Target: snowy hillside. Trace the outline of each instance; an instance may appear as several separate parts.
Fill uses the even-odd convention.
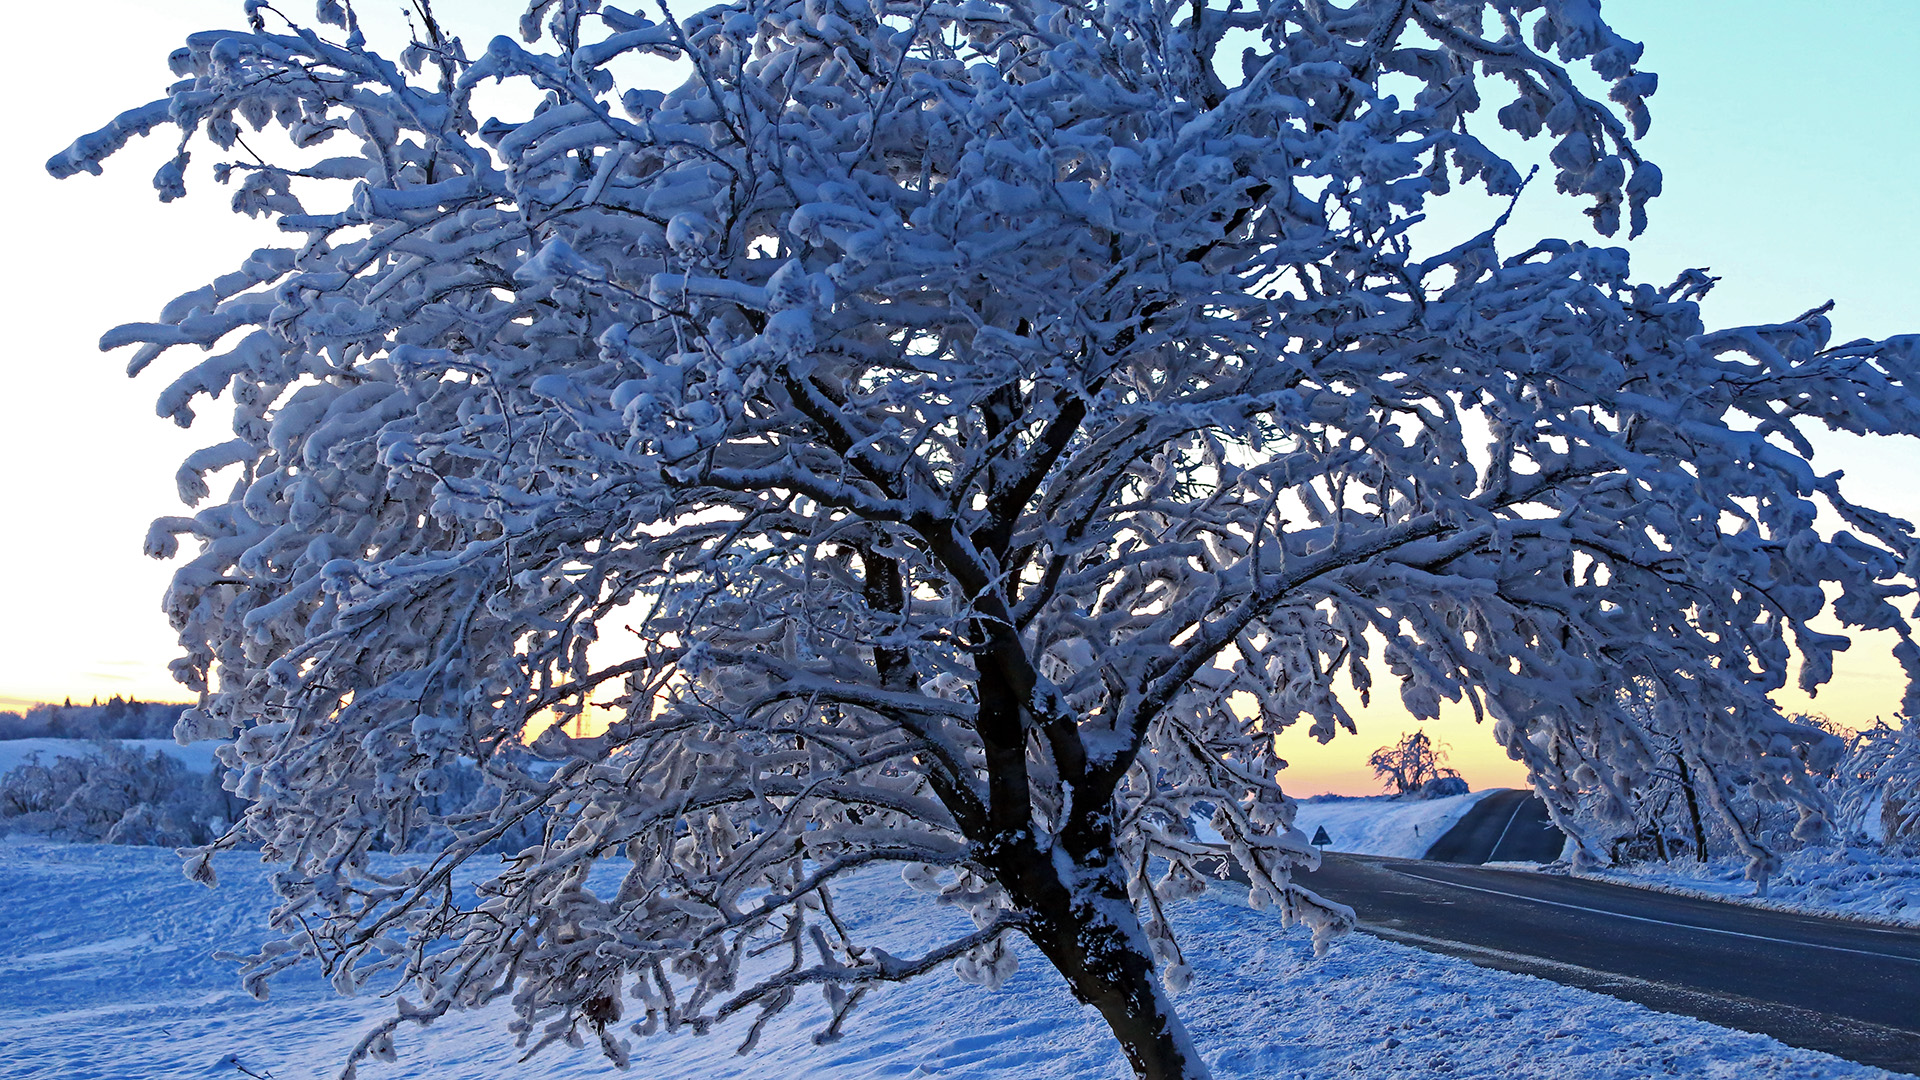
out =
[[[1424,857],[1429,847],[1482,799],[1502,789],[1492,788],[1463,795],[1434,799],[1403,799],[1384,796],[1364,797],[1325,795],[1301,800],[1294,825],[1312,839],[1317,829],[1325,828],[1329,838],[1324,850],[1415,859]]]
[[[54,738],[0,739],[0,775],[15,768],[37,753],[41,764],[50,765],[59,756],[79,758],[95,752],[100,744],[95,740]],[[211,771],[214,764],[214,752],[220,740],[199,741],[183,748],[171,739],[128,739],[113,741],[131,749],[137,749],[147,754],[160,753],[179,760],[189,771],[205,774]]]
[[[222,886],[212,892],[186,882],[166,851],[15,841],[0,844],[0,1039],[10,1080],[330,1078],[367,1023],[389,1007],[373,985],[359,999],[338,999],[311,973],[275,985],[270,1001],[257,1003],[237,990],[229,966],[208,957],[211,949],[242,947],[255,931],[267,895],[266,868],[237,855],[218,861]],[[1435,1076],[1572,1080],[1669,1076],[1869,1080],[1889,1073],[1527,977],[1493,972],[1356,934],[1314,961],[1305,931],[1282,932],[1276,918],[1208,896],[1175,910],[1200,976],[1178,1002],[1219,1078],[1359,1077],[1400,1080]],[[451,1018],[425,1030],[401,1029],[398,1064],[364,1064],[360,1080],[507,1080],[535,1075],[551,1080],[639,1076],[654,1080],[936,1077],[1105,1078],[1122,1076],[1123,1064],[1093,1012],[1076,1008],[1058,977],[1028,962],[1001,993],[981,992],[946,974],[872,995],[841,1042],[815,1046],[808,1037],[822,1010],[796,1007],[769,1025],[759,1057],[734,1057],[744,1024],[705,1040],[676,1036],[635,1040],[634,1071],[620,1075],[594,1053],[560,1046],[523,1067],[500,1041],[501,1013]],[[876,874],[838,896],[843,914],[906,940],[924,932],[912,920],[925,910],[892,875]]]

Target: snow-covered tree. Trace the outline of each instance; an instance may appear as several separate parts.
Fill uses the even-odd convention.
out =
[[[1634,746],[1638,760],[1632,771],[1637,780],[1620,800],[1620,788],[1600,786],[1590,794],[1593,814],[1617,834],[1608,848],[1612,863],[1658,858],[1663,862],[1689,847],[1695,860],[1706,861],[1709,849],[1699,785],[1705,778],[1696,776],[1697,767],[1688,763],[1683,740],[1665,730],[1665,715],[1650,687],[1636,686],[1621,690],[1622,701],[1635,724]],[[1749,832],[1746,821],[1732,813],[1730,803],[1716,803],[1729,813],[1731,828]]]
[[[1433,742],[1422,728],[1405,735],[1396,743],[1376,749],[1369,757],[1368,763],[1375,775],[1392,794],[1401,795],[1418,792],[1440,780],[1460,780],[1460,773],[1443,764],[1447,754],[1446,748]],[[1462,783],[1458,791],[1463,794],[1466,789]]]
[[[103,741],[78,753],[53,755],[52,763],[41,763],[39,753],[0,775],[0,831],[47,835],[61,839],[120,844],[170,846],[207,843],[222,833],[244,808],[221,787],[219,773],[194,773],[172,756],[110,741]]]
[[[393,60],[368,47],[348,5],[320,0],[318,29],[250,0],[248,29],[196,34],[173,57],[181,82],[51,160],[56,176],[92,170],[132,138],[172,126],[182,149],[154,178],[163,200],[183,194],[191,140],[211,143],[238,211],[272,218],[289,239],[102,343],[134,347],[135,373],[178,344],[209,350],[162,393],[160,413],[188,424],[200,399],[231,393],[234,429],[180,469],[182,498],[203,503],[214,471],[238,473],[225,500],[155,524],[151,554],[195,543],[166,601],[186,651],[174,670],[204,696],[179,735],[230,734],[248,835],[283,862],[279,941],[256,957],[250,980],[313,956],[346,988],[387,971],[410,982],[409,1001],[359,1051],[388,1054],[394,1025],[510,996],[523,1042],[594,1035],[619,1060],[631,1031],[695,1030],[823,992],[830,1038],[872,987],[946,966],[990,987],[1008,977],[1021,935],[1108,1021],[1140,1076],[1205,1074],[1168,995],[1189,979],[1167,904],[1201,888],[1200,860],[1230,855],[1268,902],[1333,937],[1352,916],[1288,880],[1315,857],[1278,782],[1274,735],[1296,721],[1331,739],[1382,677],[1418,719],[1464,698],[1566,819],[1576,791],[1637,781],[1622,687],[1651,679],[1686,752],[1816,811],[1789,726],[1768,699],[1797,648],[1813,688],[1846,640],[1808,627],[1817,614],[1900,632],[1914,536],[1909,524],[1853,504],[1808,462],[1807,425],[1884,435],[1920,432],[1915,338],[1833,344],[1826,314],[1709,333],[1695,303],[1712,278],[1636,283],[1623,250],[1557,239],[1496,249],[1501,222],[1447,250],[1416,249],[1412,226],[1456,184],[1517,198],[1527,142],[1544,137],[1554,188],[1585,203],[1599,233],[1641,229],[1661,174],[1635,151],[1656,81],[1590,0],[735,0],[693,12],[633,12],[588,0],[535,0],[518,29],[474,55],[419,8],[418,36]],[[884,863],[974,925],[909,957],[867,944],[834,913],[834,882]],[[501,794],[487,813],[423,821],[422,800],[460,755],[478,759]],[[592,737],[544,736],[549,770],[495,752],[598,695],[612,723]],[[447,838],[432,861],[395,877],[368,856],[432,825]],[[541,814],[545,839],[457,890],[490,841]],[[619,87],[642,54],[678,64],[677,88]],[[283,127],[294,147],[257,158],[240,125]],[[1823,503],[1848,531],[1814,530]]]
[[[1849,751],[1835,771],[1840,817],[1854,835],[1877,835],[1887,845],[1904,849],[1920,848],[1920,733],[1909,716],[1897,728],[1880,720],[1871,728],[1854,733],[1849,742]]]

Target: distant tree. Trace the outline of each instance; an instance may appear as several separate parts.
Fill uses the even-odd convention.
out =
[[[1397,743],[1376,749],[1367,760],[1377,779],[1381,780],[1388,791],[1401,795],[1419,792],[1433,781],[1445,778],[1459,778],[1460,773],[1443,764],[1448,751],[1443,745],[1434,743],[1421,728],[1403,736]]]
[[[1708,333],[1695,302],[1714,280],[1694,270],[1663,286],[1633,280],[1625,251],[1560,240],[1498,246],[1503,217],[1453,248],[1417,251],[1410,229],[1458,182],[1517,198],[1523,170],[1471,131],[1550,134],[1553,187],[1584,200],[1600,234],[1640,230],[1661,175],[1636,149],[1655,81],[1590,0],[1116,1],[739,0],[657,20],[589,0],[535,0],[519,29],[474,58],[419,5],[419,37],[394,60],[370,52],[349,7],[325,0],[318,31],[250,2],[248,30],[195,34],[172,58],[180,83],[51,160],[56,176],[92,170],[134,136],[177,125],[182,149],[154,178],[164,200],[184,194],[189,140],[204,132],[238,211],[272,217],[290,240],[104,339],[142,369],[178,344],[209,350],[163,392],[159,411],[186,425],[203,399],[232,394],[232,434],[190,457],[176,479],[189,505],[232,467],[229,493],[149,535],[155,556],[195,543],[165,602],[184,648],[175,673],[204,697],[179,734],[230,736],[248,835],[281,860],[285,940],[262,952],[249,977],[315,956],[346,986],[370,972],[406,973],[410,1002],[359,1051],[386,1052],[393,1025],[508,996],[535,1046],[588,1030],[619,1060],[623,1032],[696,1031],[823,992],[831,1038],[873,987],[947,966],[987,986],[1007,978],[1023,935],[1105,1019],[1142,1077],[1205,1074],[1168,994],[1189,977],[1167,904],[1202,887],[1200,861],[1230,853],[1267,901],[1336,935],[1352,918],[1288,880],[1315,858],[1278,783],[1274,736],[1305,717],[1322,740],[1354,726],[1336,686],[1369,696],[1380,672],[1422,721],[1449,698],[1475,709],[1568,826],[1578,793],[1623,767],[1625,680],[1661,679],[1685,750],[1784,798],[1799,733],[1770,702],[1797,646],[1805,686],[1823,684],[1843,639],[1808,625],[1825,613],[1903,636],[1913,529],[1845,499],[1837,475],[1811,468],[1803,426],[1885,435],[1920,432],[1920,339],[1833,344],[1826,314]],[[904,958],[870,946],[834,912],[836,882],[887,863],[973,924]],[[429,867],[395,878],[369,855],[413,835],[456,759],[474,759],[499,794],[486,815],[447,814]],[[616,722],[593,737],[545,736],[555,770],[500,754],[551,708],[572,720],[600,692]],[[451,888],[454,873],[525,820],[547,825],[476,897]],[[614,90],[639,54],[681,62],[679,88]],[[483,122],[477,92],[498,79],[525,86],[529,107]],[[240,140],[241,124],[284,127],[293,149]],[[590,886],[591,867],[612,861],[621,884]],[[1848,531],[1817,532],[1822,503]],[[1204,806],[1221,841],[1194,834]]]

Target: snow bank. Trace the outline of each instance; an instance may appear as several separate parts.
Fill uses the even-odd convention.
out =
[[[1842,916],[1902,926],[1920,926],[1920,860],[1895,856],[1865,847],[1818,847],[1782,854],[1783,869],[1770,881],[1768,897],[1754,897],[1754,884],[1745,878],[1746,858],[1732,856],[1710,859],[1705,864],[1688,859],[1585,871],[1581,874],[1615,883],[1807,914]]]
[[[0,740],[0,775],[25,762],[29,756],[38,753],[41,764],[51,765],[58,756],[81,758],[91,753],[100,745],[96,740],[51,738]],[[129,739],[125,740],[104,740],[149,753],[161,753],[179,760],[190,772],[211,773],[214,763],[214,748],[221,744],[219,740],[202,741],[183,747],[170,739]]]
[[[1282,931],[1277,918],[1207,896],[1174,909],[1199,976],[1177,1001],[1219,1080],[1355,1076],[1372,1080],[1692,1077],[1884,1080],[1886,1073],[1752,1035],[1357,935],[1316,961],[1304,930]],[[209,891],[184,881],[171,855],[152,850],[0,840],[0,879],[8,882],[8,902],[0,911],[0,1030],[6,1030],[9,1080],[139,1077],[157,1080],[255,1075],[292,1080],[335,1076],[350,1045],[388,1006],[375,983],[354,999],[337,999],[311,972],[275,982],[271,1000],[257,1003],[237,990],[229,966],[207,958],[211,949],[241,947],[260,929],[269,870],[239,854],[217,861],[222,887]],[[927,1076],[1116,1080],[1126,1069],[1095,1013],[1075,1006],[1062,981],[1024,949],[1022,970],[997,994],[966,986],[948,973],[871,994],[840,1041],[817,1046],[810,1037],[825,1011],[817,1002],[797,1006],[770,1023],[757,1057],[735,1057],[744,1022],[704,1039],[681,1035],[635,1040],[634,1071],[620,1075],[591,1051],[559,1047],[522,1066],[502,1037],[502,1012],[449,1017],[424,1030],[404,1026],[398,1034],[399,1063],[363,1063],[361,1080],[517,1080],[607,1080],[624,1074],[656,1080],[866,1080]],[[892,938],[926,940],[925,910],[893,874],[877,872],[836,896],[840,912]]]
[[[1319,828],[1326,828],[1330,842],[1323,846],[1328,851],[1422,859],[1432,844],[1482,799],[1501,789],[1492,788],[1472,793],[1429,800],[1395,798],[1387,796],[1361,797],[1326,795],[1300,800],[1295,825],[1311,839]]]

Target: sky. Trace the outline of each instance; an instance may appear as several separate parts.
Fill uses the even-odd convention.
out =
[[[139,555],[148,520],[178,511],[172,476],[181,458],[225,430],[223,404],[188,431],[155,416],[152,402],[179,363],[125,379],[126,353],[100,354],[93,343],[114,324],[152,319],[167,300],[231,269],[250,250],[279,240],[270,226],[228,213],[225,192],[206,175],[213,149],[197,148],[186,201],[159,204],[149,178],[174,148],[165,131],[109,160],[105,175],[54,182],[42,169],[46,158],[121,110],[157,97],[171,79],[164,58],[190,31],[242,25],[238,0],[96,1],[86,6],[87,33],[75,34],[71,9],[19,4],[9,14],[13,40],[69,43],[14,51],[0,75],[0,92],[12,107],[0,162],[0,191],[15,210],[1,273],[11,302],[10,341],[0,365],[0,706],[1,711],[44,700],[107,698],[182,699],[165,666],[176,650],[159,605],[170,568]],[[1832,298],[1839,340],[1920,330],[1920,213],[1920,7],[1909,0],[1856,0],[1818,7],[1782,0],[1606,0],[1602,10],[1619,33],[1647,44],[1642,67],[1660,73],[1651,134],[1640,146],[1666,175],[1648,235],[1630,244],[1638,277],[1663,282],[1685,267],[1707,267],[1723,279],[1704,305],[1710,326],[1790,319]],[[1289,791],[1375,791],[1365,756],[1415,726],[1386,693],[1359,715],[1361,732],[1320,747],[1296,728],[1283,737]],[[1902,686],[1883,635],[1860,635],[1817,700],[1783,692],[1780,704],[1860,726],[1894,713]],[[1845,469],[1857,500],[1920,518],[1920,443],[1870,444],[1832,435],[1817,442],[1816,466]],[[1523,772],[1464,714],[1427,725],[1474,787],[1523,782]],[[1505,236],[1591,238],[1577,209],[1540,183],[1523,197]],[[511,0],[439,0],[438,15],[477,52],[491,34],[509,29],[521,6]],[[1499,208],[1484,200],[1449,198],[1436,213],[1435,231],[1479,230]],[[397,3],[362,7],[373,41],[394,40]]]

